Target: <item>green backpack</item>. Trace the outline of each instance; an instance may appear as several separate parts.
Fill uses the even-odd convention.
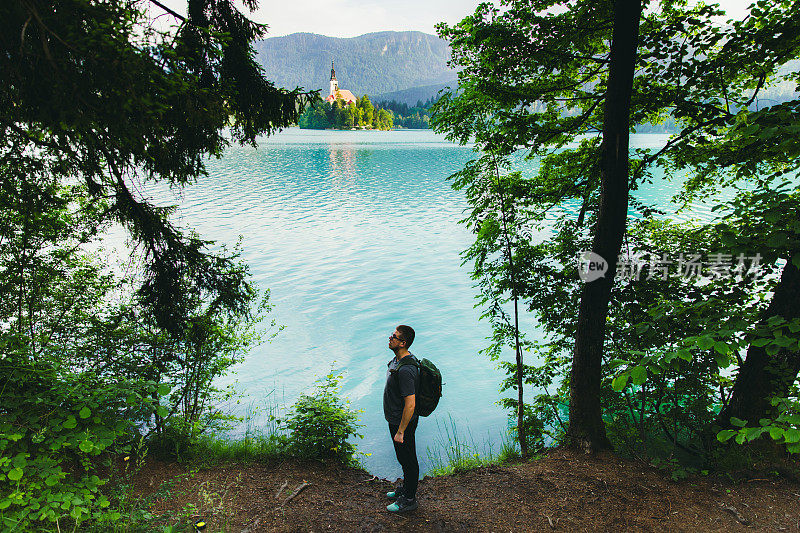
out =
[[[417,360],[416,358],[404,357],[399,362],[398,369],[404,364],[411,364],[417,367],[419,372],[419,385],[415,396],[416,402],[416,413],[420,416],[427,417],[435,410],[442,395],[442,378],[441,373],[435,365],[428,359]]]

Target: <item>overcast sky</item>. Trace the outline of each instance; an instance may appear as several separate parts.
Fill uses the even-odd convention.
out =
[[[407,0],[400,2],[393,0],[283,0],[279,1],[261,0],[259,10],[250,18],[269,25],[268,37],[286,35],[297,32],[308,32],[337,37],[352,37],[372,32],[389,30],[400,31],[414,30],[434,34],[434,25],[439,22],[455,23],[474,11],[480,0]],[[742,18],[752,0],[719,0],[720,5],[734,18]],[[186,12],[186,0],[160,0],[182,15]]]

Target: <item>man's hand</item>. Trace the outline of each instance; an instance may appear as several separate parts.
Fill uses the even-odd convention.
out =
[[[403,432],[398,431],[394,436],[393,439],[395,442],[403,444],[402,443],[404,442],[403,437]]]

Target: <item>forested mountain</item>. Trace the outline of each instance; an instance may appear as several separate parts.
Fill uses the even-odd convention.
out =
[[[355,94],[380,95],[417,87],[441,85],[456,78],[456,72],[446,65],[450,55],[449,44],[435,36],[415,31],[403,32],[386,31],[367,34],[351,38],[338,38],[309,33],[297,33],[286,36],[270,38],[256,42],[257,59],[264,68],[266,77],[279,86],[290,88],[300,86],[306,89],[321,89],[327,96],[331,62],[335,61],[336,74],[341,88],[350,90]],[[432,95],[427,93],[421,99],[425,100]]]
[[[394,101],[412,106],[419,101],[424,102],[432,98],[436,100],[440,91],[448,87],[454,90],[458,87],[457,79],[449,82],[416,87],[377,95],[371,95],[372,100],[377,102],[384,101]]]

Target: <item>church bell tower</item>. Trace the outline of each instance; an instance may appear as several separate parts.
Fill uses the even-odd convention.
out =
[[[332,59],[331,67],[330,90],[330,95],[335,95],[337,90],[338,90],[338,81],[337,81],[335,72],[334,67],[334,63]]]

